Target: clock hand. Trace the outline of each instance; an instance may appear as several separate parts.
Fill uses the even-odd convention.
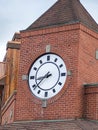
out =
[[[35,80],[40,80],[45,76],[42,76],[38,78]]]
[[[37,80],[41,80],[47,76],[48,74],[49,73],[51,72],[49,72],[45,74],[44,76],[41,76],[36,79]]]
[[[46,78],[50,78],[48,77],[52,76],[52,74],[49,74],[49,76],[48,74]]]
[[[48,74],[44,76],[42,76],[36,79],[37,80],[41,80],[45,77],[46,78],[50,77],[52,74]]]
[[[48,74],[51,72],[47,72],[43,77],[40,77],[36,80],[40,80],[38,84],[36,85],[38,85],[46,78],[50,77],[52,74]]]
[[[45,74],[45,75],[40,77],[37,79],[35,80],[40,80],[38,84],[36,85],[34,85],[34,91],[38,86],[44,79],[47,75],[49,73]]]

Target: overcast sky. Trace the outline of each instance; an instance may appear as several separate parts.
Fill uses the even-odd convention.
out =
[[[42,14],[56,2],[58,0],[0,0],[0,61],[2,61],[4,56],[6,52],[6,46],[7,42],[11,40],[15,32],[20,32],[18,31],[26,29],[29,25],[30,25]],[[81,2],[91,15],[95,20],[98,24],[98,0],[80,0]]]

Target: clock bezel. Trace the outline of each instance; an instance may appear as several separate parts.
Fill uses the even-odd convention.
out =
[[[64,84],[65,84],[67,78],[67,68],[66,68],[66,65],[63,58],[61,56],[55,53],[49,52],[48,53],[45,53],[37,57],[32,63],[30,67],[28,72],[28,77],[29,77],[30,71],[32,68],[34,64],[41,57],[45,55],[52,54],[55,55],[62,59],[63,62],[63,61],[66,69],[66,76],[65,76],[65,81],[64,81]],[[50,97],[46,99],[46,98],[42,98],[37,96],[37,95],[34,94],[34,92],[31,90],[30,83],[29,83],[29,78],[28,78],[28,86],[29,86],[29,88],[33,96],[38,98],[38,99],[44,100],[44,99],[46,100],[55,97],[62,89],[65,86],[63,85],[63,87],[61,88],[61,90],[56,94],[51,97]],[[48,91],[51,90],[52,88],[55,88],[56,85],[53,86],[53,87],[50,88],[50,89],[46,89],[46,91]],[[59,70],[58,66],[54,62],[51,62],[57,66],[58,70]],[[56,83],[57,84],[60,78],[60,72],[59,72],[59,78],[58,81]],[[45,89],[40,88],[42,90],[45,91]],[[50,63],[50,62],[46,62],[44,63],[45,64],[45,63]],[[37,75],[37,72],[36,72],[36,75]],[[39,69],[41,66],[38,68]],[[38,70],[37,70],[38,71]]]

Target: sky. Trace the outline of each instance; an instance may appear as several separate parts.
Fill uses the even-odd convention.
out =
[[[11,41],[13,36],[15,32],[20,32],[18,31],[26,29],[29,25],[30,25],[38,18],[48,9],[58,0],[0,0],[0,62],[2,62],[4,57],[6,53],[6,45],[8,41]],[[95,20],[98,24],[98,0],[80,0],[83,5],[86,9],[91,15]]]

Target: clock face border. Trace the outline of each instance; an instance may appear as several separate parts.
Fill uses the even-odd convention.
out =
[[[45,100],[49,99],[57,95],[62,89],[66,81],[67,75],[67,71],[65,63],[62,57],[55,53],[44,53],[34,60],[34,61],[31,65],[28,72],[28,82],[29,88],[32,94],[36,97],[40,99]],[[41,78],[42,78],[44,77],[44,81],[41,81]],[[47,86],[47,89],[43,87],[43,86]],[[46,75],[47,73],[47,77],[45,78],[44,76]],[[38,81],[37,82],[38,77],[40,80]],[[43,82],[39,84],[39,81]],[[53,85],[51,87],[51,84],[55,84]],[[49,67],[50,65],[50,69]],[[44,68],[45,66],[45,70]],[[62,69],[62,73],[61,71]],[[49,71],[49,75],[48,73]],[[55,80],[56,78],[56,82]],[[41,92],[41,96],[40,94]],[[60,62],[62,63],[59,63]],[[32,73],[34,74],[31,74]],[[41,74],[42,73],[44,74]]]
[[[58,82],[60,77],[60,73],[59,68],[57,65],[52,62],[46,62],[42,64],[38,69],[35,76],[36,80],[38,76],[37,77],[37,73],[40,69],[41,67],[42,69],[42,65],[43,66],[48,63],[48,64],[52,64],[55,65],[58,71],[58,77],[57,82],[53,85],[52,86],[52,87],[46,89],[45,87],[44,89],[39,86],[40,89],[45,91],[46,90],[47,91],[55,87]],[[36,82],[35,80],[36,84],[38,84],[37,81]]]

